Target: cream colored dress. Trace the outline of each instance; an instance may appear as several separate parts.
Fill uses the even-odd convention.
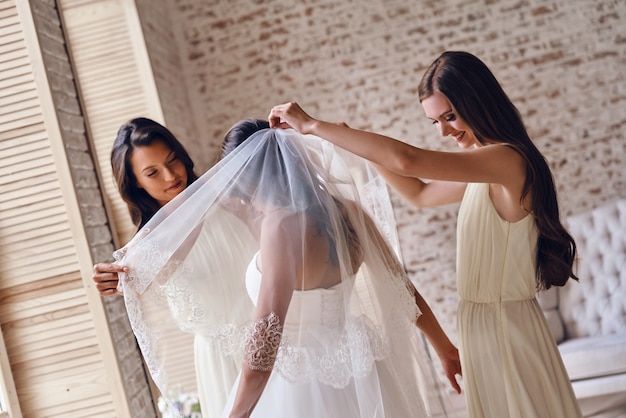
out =
[[[545,318],[535,298],[535,258],[538,233],[533,219],[530,215],[515,223],[504,221],[495,210],[489,195],[489,184],[468,184],[459,212],[457,242],[457,284],[460,297],[458,325],[464,384],[469,416],[477,418],[554,418],[558,417],[575,418],[581,415],[569,378]]]

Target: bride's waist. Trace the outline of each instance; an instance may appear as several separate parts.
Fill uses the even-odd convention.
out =
[[[342,288],[338,285],[328,289],[323,288],[301,291],[294,291],[288,310],[284,324],[285,330],[292,329],[298,329],[304,326],[312,326],[316,325],[327,326],[335,326],[344,321],[342,320],[345,310],[343,300],[344,300]]]

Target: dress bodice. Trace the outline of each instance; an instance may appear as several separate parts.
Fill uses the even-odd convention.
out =
[[[457,233],[457,285],[460,297],[466,300],[483,303],[514,300],[532,299],[535,295],[535,270],[538,232],[532,215],[528,215],[518,222],[507,222],[498,215],[489,195],[489,183],[469,183],[459,209]]]
[[[301,291],[297,290],[293,292],[285,322],[285,328],[322,325],[328,327],[334,327],[338,326],[343,315],[343,284],[340,283],[330,288],[320,288]],[[258,252],[252,259],[248,266],[246,274],[246,289],[251,300],[256,305],[259,297],[262,275],[258,267],[257,260]]]

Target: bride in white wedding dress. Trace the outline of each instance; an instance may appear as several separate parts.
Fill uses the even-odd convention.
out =
[[[251,121],[243,121],[228,134],[221,161],[158,212],[126,247],[116,252],[116,259],[131,270],[120,277],[129,317],[153,379],[164,395],[179,382],[170,340],[196,334],[196,365],[198,376],[212,368],[214,378],[219,378],[219,358],[202,358],[202,346],[210,346],[214,356],[235,359],[243,365],[225,406],[223,417],[420,417],[445,415],[430,360],[415,326],[426,335],[443,365],[451,384],[457,389],[454,374],[460,372],[457,350],[444,334],[425,301],[409,281],[394,251],[395,233],[384,186],[363,161],[338,151],[315,137],[304,137],[293,131],[261,129],[248,138]],[[210,405],[212,394],[201,391],[200,396]]]

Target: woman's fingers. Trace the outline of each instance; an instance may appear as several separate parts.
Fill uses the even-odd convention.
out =
[[[96,288],[101,295],[105,296],[117,294],[117,287],[119,280],[118,274],[124,272],[128,272],[128,267],[110,263],[99,263],[93,266],[94,272],[91,279],[94,281]]]
[[[296,102],[289,102],[283,104],[277,105],[272,108],[269,115],[268,120],[271,128],[292,128],[304,134],[309,133],[307,130],[307,125],[314,120],[307,114],[303,110]]]
[[[289,124],[286,121],[286,110],[290,103],[284,103],[286,104],[277,105],[272,108],[269,115],[268,120],[271,128],[290,128]]]
[[[117,286],[117,281],[115,282],[108,282],[98,283],[96,284],[96,288],[101,296],[109,296],[114,295],[118,293]]]
[[[109,273],[113,273],[117,276],[117,273],[126,272],[128,271],[128,267],[119,265],[114,263],[98,263],[93,266],[94,274]]]

